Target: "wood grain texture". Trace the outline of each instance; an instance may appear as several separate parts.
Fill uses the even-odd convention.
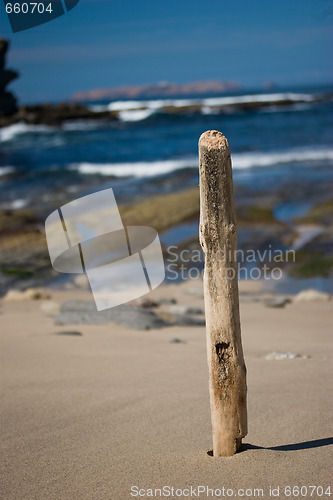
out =
[[[200,242],[205,255],[204,289],[206,321],[207,353],[209,372],[209,382],[214,456],[231,456],[240,448],[242,439],[247,433],[246,380],[246,369],[242,350],[237,273],[237,265],[235,254],[237,241],[230,151],[227,139],[219,131],[208,131],[201,135],[199,142],[200,196]]]

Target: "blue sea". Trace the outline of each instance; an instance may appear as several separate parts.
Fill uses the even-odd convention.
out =
[[[83,120],[68,122],[59,127],[53,127],[20,123],[0,129],[0,209],[13,209],[27,207],[45,209],[46,214],[60,202],[106,187],[113,187],[118,202],[126,203],[155,194],[184,189],[198,183],[197,143],[202,132],[208,129],[221,130],[228,139],[231,148],[235,183],[240,194],[242,188],[262,196],[278,189],[285,193],[285,201],[276,205],[276,215],[283,220],[305,213],[315,201],[330,196],[329,184],[332,180],[333,148],[332,142],[333,114],[332,87],[317,87],[243,91],[217,96],[198,96],[186,99],[182,98],[86,103],[92,110],[110,109],[118,114],[118,121]],[[242,103],[263,102],[266,106],[252,109],[242,108]],[[288,99],[288,105],[278,106],[274,102]]]

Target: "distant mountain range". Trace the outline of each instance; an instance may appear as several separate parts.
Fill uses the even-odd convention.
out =
[[[102,89],[95,89],[87,91],[77,92],[71,96],[71,100],[80,101],[89,101],[122,99],[145,98],[171,97],[180,96],[188,96],[204,94],[213,94],[220,93],[232,90],[237,90],[241,88],[240,84],[236,82],[207,81],[197,82],[182,84],[163,82],[157,84],[153,84],[136,86],[126,86]]]

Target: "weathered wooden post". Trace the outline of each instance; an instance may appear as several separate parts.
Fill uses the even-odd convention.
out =
[[[205,254],[204,288],[206,323],[207,352],[209,372],[209,383],[214,456],[231,456],[240,448],[242,439],[247,433],[246,382],[246,370],[241,341],[236,253],[236,226],[234,205],[231,161],[228,141],[220,131],[207,131],[200,136],[199,143],[200,194],[200,242]]]

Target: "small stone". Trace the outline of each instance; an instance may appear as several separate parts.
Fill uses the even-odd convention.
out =
[[[151,308],[158,307],[158,303],[155,301],[151,299],[147,298],[139,298],[132,302],[132,305],[134,305],[138,307],[149,308]]]
[[[268,298],[264,299],[263,304],[264,302],[265,306],[273,308],[282,308],[287,304],[291,302],[289,298],[282,296],[275,296],[277,297]]]
[[[82,336],[82,333],[78,331],[59,331],[55,333],[57,334],[56,335],[73,336]]]
[[[305,359],[309,359],[309,356],[304,354],[295,353],[287,352],[273,351],[275,352],[267,353],[264,357],[264,359],[269,360],[280,360],[293,359],[300,358]]]
[[[185,344],[186,342],[184,340],[177,338],[173,338],[169,340],[169,343],[174,343],[178,344],[181,343]]]
[[[312,289],[307,289],[309,290],[304,290],[295,295],[294,300],[296,302],[301,302],[320,301],[329,301],[331,298],[330,294],[322,292]]]

